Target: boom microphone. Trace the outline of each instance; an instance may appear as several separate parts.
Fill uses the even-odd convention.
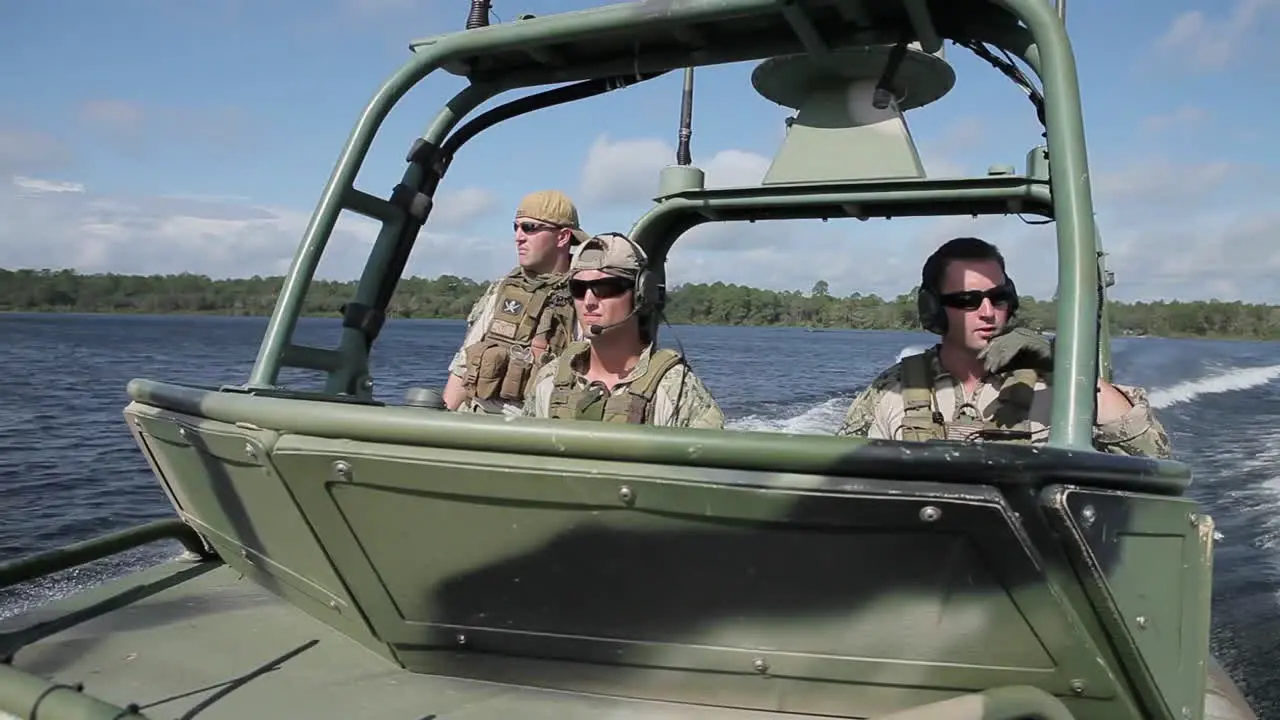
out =
[[[606,330],[623,324],[629,320],[637,312],[637,308],[633,308],[629,313],[619,320],[605,325],[592,324],[588,328],[589,333],[593,335],[598,336]]]

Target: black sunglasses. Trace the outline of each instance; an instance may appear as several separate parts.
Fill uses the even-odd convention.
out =
[[[1006,286],[997,286],[984,291],[972,290],[943,294],[939,297],[943,305],[968,311],[976,310],[981,307],[984,299],[990,299],[994,306],[1003,308],[1011,304],[1015,297],[1013,291]]]
[[[570,279],[569,284],[569,291],[574,299],[581,300],[585,297],[588,290],[592,291],[597,298],[604,299],[620,296],[634,287],[633,280],[613,276],[591,280]]]
[[[529,221],[513,222],[513,231],[522,231],[527,235],[546,230],[558,230],[560,226]]]

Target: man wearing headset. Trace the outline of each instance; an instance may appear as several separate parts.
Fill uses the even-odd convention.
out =
[[[1051,414],[1052,344],[1038,332],[1005,327],[1016,311],[1019,299],[1013,281],[1006,276],[1004,258],[995,246],[976,238],[962,237],[946,242],[925,262],[919,294],[919,314],[925,329],[941,336],[941,342],[923,353],[906,357],[883,372],[854,400],[836,434],[913,441],[941,440],[982,440],[1037,444],[1047,441]],[[1097,450],[1115,454],[1170,458],[1170,443],[1143,390],[1099,380],[1093,442]]]
[[[723,429],[724,415],[708,389],[675,350],[655,348],[645,324],[657,299],[654,278],[647,270],[647,257],[642,249],[623,235],[611,233],[593,237],[580,248],[570,267],[569,290],[584,339],[571,344],[558,359],[540,370],[524,406],[524,414],[533,417]]]

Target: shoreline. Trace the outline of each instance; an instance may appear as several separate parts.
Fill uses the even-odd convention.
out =
[[[166,312],[158,311],[49,309],[45,310],[11,309],[0,308],[0,317],[22,315],[47,316],[138,317],[219,317],[269,320],[271,313],[238,312],[223,310]],[[924,333],[920,328],[898,327],[858,328],[843,326],[829,326],[808,324],[760,323],[729,323],[669,322],[664,323],[675,327],[766,328],[802,329],[825,332],[842,331]],[[1280,342],[1272,338],[1212,333],[1206,334],[1181,333],[1159,334],[1128,334],[1116,333],[1110,337],[1114,340],[1151,338],[1156,339],[1197,340],[1244,342]],[[464,321],[465,315],[451,316],[426,316],[418,317],[390,316],[387,321],[419,320]],[[335,312],[301,312],[299,318],[324,318],[339,320],[341,316]]]

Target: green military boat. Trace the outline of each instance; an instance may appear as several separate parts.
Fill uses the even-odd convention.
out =
[[[176,517],[0,566],[2,588],[163,539],[181,539],[188,554],[6,620],[0,628],[0,716],[49,720],[100,718],[779,718],[786,717],[1149,720],[1250,719],[1256,716],[1209,651],[1214,523],[1186,494],[1192,470],[1179,462],[1101,454],[1090,447],[1095,377],[1110,374],[1105,320],[1107,273],[1094,220],[1079,90],[1063,7],[1043,0],[649,0],[489,25],[487,0],[477,0],[464,30],[413,42],[413,55],[372,97],[342,152],[298,249],[248,380],[238,387],[203,387],[137,378],[128,385],[127,424],[174,509]],[[1048,445],[921,443],[510,418],[442,412],[427,390],[392,404],[375,398],[368,362],[391,296],[445,171],[468,139],[497,123],[679,71],[686,72],[685,130],[693,67],[755,60],[754,89],[797,113],[765,179],[755,186],[707,190],[686,149],[656,178],[660,196],[631,232],[651,255],[661,285],[667,252],[687,230],[705,222],[1027,213],[1056,221],[1059,296],[1051,437]],[[949,93],[956,77],[942,54],[945,40],[980,56],[1026,90],[1046,130],[1045,145],[1029,148],[1023,171],[996,167],[982,177],[926,178],[902,114]],[[302,347],[291,340],[302,300],[341,210],[382,222],[335,348]],[[352,185],[384,117],[411,87],[438,70],[469,80],[408,149],[404,177],[386,199]],[[323,388],[294,392],[276,382],[284,366],[322,371]],[[545,88],[461,121],[499,93]]]

